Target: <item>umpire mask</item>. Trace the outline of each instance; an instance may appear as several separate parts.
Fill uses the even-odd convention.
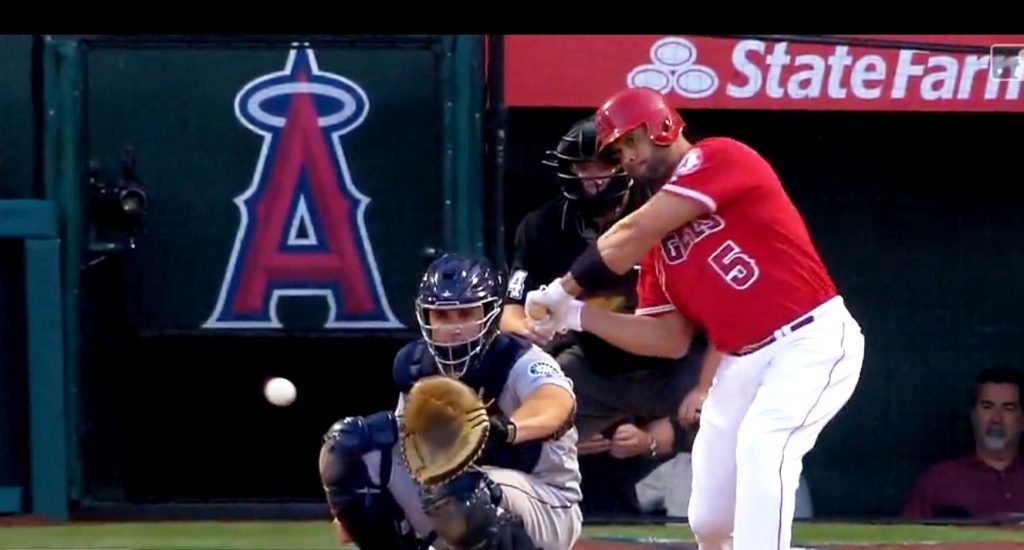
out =
[[[588,118],[577,122],[560,140],[555,149],[547,152],[544,164],[553,168],[555,177],[564,196],[575,203],[582,214],[589,218],[602,217],[622,205],[633,182],[613,156],[597,152],[597,132],[592,119]]]

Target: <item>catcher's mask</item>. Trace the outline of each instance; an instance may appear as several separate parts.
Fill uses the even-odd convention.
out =
[[[497,333],[506,285],[504,273],[487,260],[456,254],[445,254],[428,267],[421,281],[416,301],[416,312],[422,335],[442,375],[459,378],[476,365]]]
[[[578,122],[562,137],[554,150],[548,150],[543,164],[554,168],[554,174],[564,196],[577,203],[581,211],[589,217],[598,217],[607,214],[623,203],[624,195],[629,191],[632,181],[612,155],[598,151],[598,133],[592,118],[588,118]],[[599,183],[607,180],[606,185],[595,193],[587,193],[587,183],[594,180]]]

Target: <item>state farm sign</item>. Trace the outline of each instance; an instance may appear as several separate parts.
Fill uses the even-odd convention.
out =
[[[595,107],[604,98],[625,86],[652,88],[672,98],[675,105],[684,108],[1005,111],[1024,111],[1019,80],[991,78],[988,53],[948,53],[919,49],[879,48],[682,36],[509,36],[506,47],[506,99],[509,105]]]

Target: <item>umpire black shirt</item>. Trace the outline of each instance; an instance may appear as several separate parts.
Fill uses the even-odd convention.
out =
[[[578,211],[573,201],[560,197],[527,214],[517,228],[514,245],[514,253],[507,295],[507,303],[525,304],[526,293],[567,273],[575,260],[600,234]],[[669,359],[633,355],[611,345],[593,334],[571,332],[562,337],[558,337],[544,348],[554,355],[573,345],[579,345],[590,365],[596,370],[610,373],[669,367],[675,362]],[[638,266],[621,278],[614,287],[595,292],[584,291],[579,297],[591,306],[595,305],[623,313],[633,313],[637,304],[636,286]],[[622,215],[626,215],[641,205],[645,197],[641,186],[634,185],[630,192],[629,202]]]

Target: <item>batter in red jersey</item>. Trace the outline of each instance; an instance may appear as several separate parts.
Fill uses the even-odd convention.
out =
[[[648,284],[640,306],[649,308],[675,303],[686,318],[702,322],[719,351],[733,352],[770,336],[774,330],[796,319],[836,295],[836,290],[817,254],[801,218],[784,192],[780,182],[767,162],[749,147],[729,138],[710,138],[689,149],[662,191],[695,202],[705,210],[704,214],[662,238],[660,244],[647,253],[654,270],[646,276],[654,280],[656,273],[663,273],[664,284]]]
[[[680,356],[686,353],[695,325],[705,329],[713,346],[705,362],[701,383],[710,388],[700,410],[700,427],[693,449],[693,486],[688,519],[702,550],[789,549],[796,492],[804,458],[825,426],[849,400],[859,379],[864,350],[862,330],[845,306],[816,251],[805,224],[771,166],[753,149],[733,139],[713,138],[691,144],[682,133],[683,121],[656,91],[629,88],[606,101],[595,115],[602,145],[616,152],[624,168],[637,182],[657,188],[650,201],[612,227],[574,263],[570,273],[527,296],[527,309],[536,313],[541,305],[549,314],[535,323],[554,330],[586,330],[634,354]],[[573,298],[583,289],[594,289],[640,261],[639,307],[633,316],[588,307]]]

